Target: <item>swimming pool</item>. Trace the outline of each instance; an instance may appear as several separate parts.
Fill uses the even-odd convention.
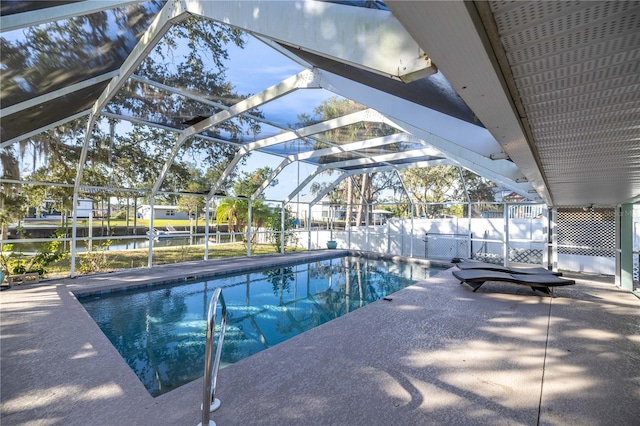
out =
[[[203,375],[207,309],[214,287],[222,287],[228,311],[226,331],[222,355],[222,366],[238,361],[399,290],[417,281],[423,280],[445,269],[440,267],[401,263],[356,256],[349,256],[284,266],[259,272],[190,281],[88,296],[77,298],[154,397],[160,395],[198,378]]]

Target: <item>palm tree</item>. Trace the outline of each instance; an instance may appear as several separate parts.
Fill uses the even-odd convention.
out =
[[[252,221],[253,225],[257,228],[264,226],[269,219],[271,215],[271,210],[268,205],[264,204],[261,200],[255,200],[252,205]]]
[[[244,212],[245,217],[246,216],[247,206],[247,201],[235,198],[225,198],[220,201],[216,210],[216,219],[218,224],[222,224],[225,219],[228,224],[228,228],[229,232],[239,232],[243,225],[242,217]]]

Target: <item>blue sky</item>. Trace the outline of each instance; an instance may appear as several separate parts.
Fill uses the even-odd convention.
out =
[[[304,68],[253,37],[250,37],[244,49],[240,49],[235,46],[227,46],[230,60],[227,64],[227,80],[233,84],[237,92],[243,94],[255,94],[300,72]],[[334,94],[325,90],[315,89],[297,91],[265,105],[260,108],[269,119],[283,125],[289,125],[295,123],[299,114],[304,113],[313,116],[313,111],[321,102]],[[294,164],[287,167],[278,177],[278,185],[267,190],[265,194],[268,199],[281,200],[288,195],[298,186],[298,182],[304,180],[316,168],[306,164]],[[250,171],[266,166],[274,168],[281,162],[282,158],[254,152],[241,171]]]
[[[244,49],[229,45],[227,47],[231,59],[227,64],[227,80],[231,82],[239,93],[246,94],[255,94],[292,76],[302,71],[304,68],[253,37],[250,37]],[[298,114],[304,112],[311,115],[316,107],[325,99],[335,94],[319,89],[308,89],[298,91],[283,98],[264,105],[261,109],[265,112],[268,117],[283,124],[294,123]]]

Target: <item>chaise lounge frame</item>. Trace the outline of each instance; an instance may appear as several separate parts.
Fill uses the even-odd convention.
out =
[[[549,274],[559,276],[563,274],[561,272],[553,271],[540,267],[509,267],[485,262],[475,261],[464,261],[464,262],[455,263],[457,267],[462,270],[486,270],[509,273],[512,274]]]
[[[575,281],[570,279],[562,278],[549,273],[537,274],[512,274],[504,272],[478,269],[472,269],[468,270],[455,270],[451,273],[459,280],[461,284],[465,283],[473,288],[473,292],[476,292],[485,282],[489,281],[508,282],[516,284],[529,286],[535,291],[540,291],[553,297],[553,288],[560,286],[574,285]]]

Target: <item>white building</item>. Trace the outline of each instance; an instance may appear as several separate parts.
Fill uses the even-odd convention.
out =
[[[54,208],[57,204],[55,200],[47,199],[38,208],[30,207],[28,211],[27,217],[34,218],[44,218],[59,219],[62,213]],[[78,218],[88,218],[93,210],[93,200],[86,198],[79,198],[76,209]]]
[[[187,212],[179,210],[178,206],[172,205],[157,205],[153,206],[154,214],[154,219],[189,219],[189,216]],[[151,219],[151,205],[142,205],[138,207],[137,212],[138,218],[147,219]]]

